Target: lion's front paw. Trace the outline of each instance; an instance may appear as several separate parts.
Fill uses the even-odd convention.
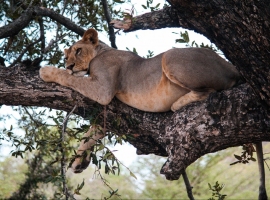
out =
[[[56,79],[59,71],[61,69],[59,69],[55,67],[50,66],[46,66],[41,68],[40,69],[39,74],[41,79],[45,81],[46,82],[55,82]]]
[[[85,157],[81,156],[83,157],[76,158],[74,162],[72,163],[71,168],[74,173],[80,173],[87,168],[90,163],[90,159],[89,156]]]

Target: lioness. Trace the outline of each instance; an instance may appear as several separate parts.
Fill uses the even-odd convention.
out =
[[[175,111],[192,102],[198,101],[206,99],[211,92],[222,90],[232,87],[240,78],[238,73],[233,65],[227,62],[211,50],[203,48],[187,48],[181,49],[175,48],[148,59],[143,58],[131,52],[118,50],[109,47],[98,40],[98,33],[93,29],[89,29],[84,34],[81,40],[72,45],[69,49],[64,49],[66,64],[66,70],[49,66],[40,68],[40,77],[47,82],[55,82],[73,89],[85,96],[103,105],[108,105],[114,96],[124,103],[141,110],[152,112],[165,112],[170,110]],[[80,172],[88,166],[90,161],[89,156],[84,160],[78,158],[73,162],[72,166],[73,172]],[[82,154],[83,150],[90,149],[95,144],[96,140],[103,137],[103,134],[94,134],[91,140],[85,143],[82,141],[78,150],[78,154]],[[92,133],[93,127],[83,136],[87,137]],[[90,76],[84,76],[89,71]]]

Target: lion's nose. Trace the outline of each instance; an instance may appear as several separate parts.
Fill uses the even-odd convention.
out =
[[[67,69],[72,70],[73,70],[73,69],[75,65],[75,63],[72,64],[68,66],[67,65]]]

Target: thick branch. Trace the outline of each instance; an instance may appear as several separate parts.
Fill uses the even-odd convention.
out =
[[[171,7],[164,7],[166,8],[160,10],[147,13],[132,18],[131,26],[123,31],[128,32],[139,30],[151,29],[151,30],[163,28],[174,27],[180,27],[177,14],[176,9],[175,9]]]
[[[84,30],[69,19],[63,16],[52,10],[43,7],[39,7],[35,6],[36,7],[31,7],[24,11],[20,17],[11,23],[7,25],[0,28],[0,39],[16,35],[17,34],[28,25],[31,21],[36,16],[50,17],[51,19],[56,21],[63,25],[70,30],[82,36],[84,32]]]
[[[161,173],[165,174],[167,179],[173,180],[178,179],[183,170],[193,162],[200,156],[211,152],[215,152],[226,148],[246,143],[262,141],[269,141],[270,137],[270,127],[269,114],[259,102],[257,96],[253,94],[252,89],[245,84],[243,84],[234,89],[212,94],[205,102],[187,106],[175,113],[173,117],[174,121],[167,124],[165,136],[163,136],[159,139],[167,143],[166,150],[169,155],[167,162],[162,168]]]
[[[107,106],[107,129],[121,135],[126,134],[127,140],[137,148],[137,154],[146,154],[153,153],[157,155],[169,156],[167,161],[162,168],[162,172],[169,179],[178,179],[183,169],[184,169],[198,158],[205,154],[227,148],[233,146],[237,146],[246,143],[253,143],[264,140],[270,142],[270,124],[269,115],[260,104],[257,98],[253,93],[251,88],[246,84],[221,92],[212,94],[206,101],[202,102],[193,103],[174,113],[170,112],[164,113],[151,113],[143,112],[128,106],[115,99]],[[93,115],[97,109],[102,113],[103,107],[77,93],[69,89],[53,83],[46,83],[41,80],[38,75],[38,69],[34,69],[17,66],[10,68],[0,67],[0,104],[13,105],[36,106],[42,106],[69,111],[76,105],[80,107],[73,112],[79,115],[84,116]],[[103,125],[103,114],[98,115],[100,124]]]

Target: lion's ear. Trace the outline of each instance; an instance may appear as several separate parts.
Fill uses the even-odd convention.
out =
[[[87,41],[93,42],[91,43],[95,46],[98,45],[99,40],[98,39],[98,34],[96,30],[91,28],[92,29],[88,29],[84,34],[82,38],[82,40],[86,42]]]

